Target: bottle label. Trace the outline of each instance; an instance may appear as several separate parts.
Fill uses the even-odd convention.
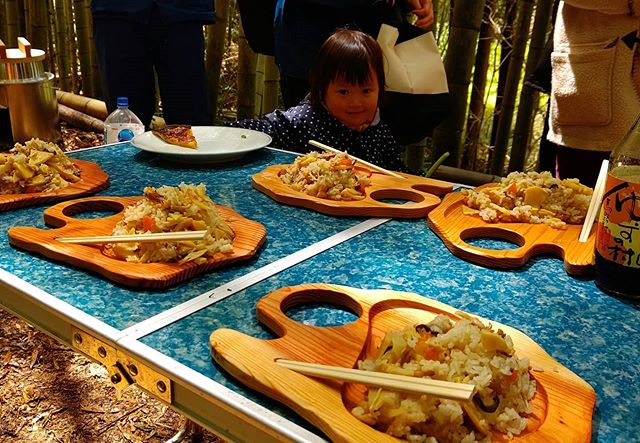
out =
[[[144,132],[144,126],[137,124],[114,124],[110,125],[105,125],[105,144],[121,142],[128,141],[134,138],[134,136]]]
[[[621,180],[609,174],[607,178],[603,200],[597,227],[596,248],[600,255],[605,259],[623,266],[633,268],[640,269],[640,183],[633,183]]]

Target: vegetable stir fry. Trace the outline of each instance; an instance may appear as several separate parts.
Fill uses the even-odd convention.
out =
[[[280,172],[281,180],[292,188],[303,193],[320,198],[345,201],[360,200],[365,197],[364,189],[370,182],[369,177],[370,173],[365,172],[354,166],[355,162],[345,153],[336,154],[332,153],[320,153],[315,151],[297,158],[293,164]]]
[[[48,192],[63,188],[80,180],[80,171],[63,152],[59,147],[52,143],[45,142],[38,139],[32,139],[24,145],[18,143],[6,154],[0,154],[0,194],[14,194]]]

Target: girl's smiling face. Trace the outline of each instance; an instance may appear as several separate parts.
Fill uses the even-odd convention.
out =
[[[374,119],[378,105],[379,88],[376,73],[372,70],[366,81],[362,84],[355,85],[349,83],[343,78],[337,78],[330,82],[327,88],[324,98],[325,105],[331,115],[337,119],[343,124],[353,130],[361,131],[367,128]]]

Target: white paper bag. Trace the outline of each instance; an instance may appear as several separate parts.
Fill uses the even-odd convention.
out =
[[[411,39],[396,45],[399,33],[398,29],[388,25],[382,24],[377,40],[381,47],[385,60],[386,91],[416,94],[439,94],[448,92],[448,85],[443,63],[435,40],[432,32],[428,32],[416,38]]]

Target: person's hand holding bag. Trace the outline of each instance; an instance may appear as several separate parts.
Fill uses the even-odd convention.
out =
[[[407,4],[409,7],[412,13],[416,15],[419,19],[413,25],[423,30],[427,30],[433,25],[434,19],[434,14],[432,0],[406,0]]]
[[[448,114],[450,106],[447,77],[433,33],[420,31],[414,26],[407,23],[399,23],[396,27],[383,24],[378,35],[378,40],[385,59],[385,91],[382,102],[381,115],[392,131],[396,139],[402,144],[416,143],[430,135],[432,131]]]

